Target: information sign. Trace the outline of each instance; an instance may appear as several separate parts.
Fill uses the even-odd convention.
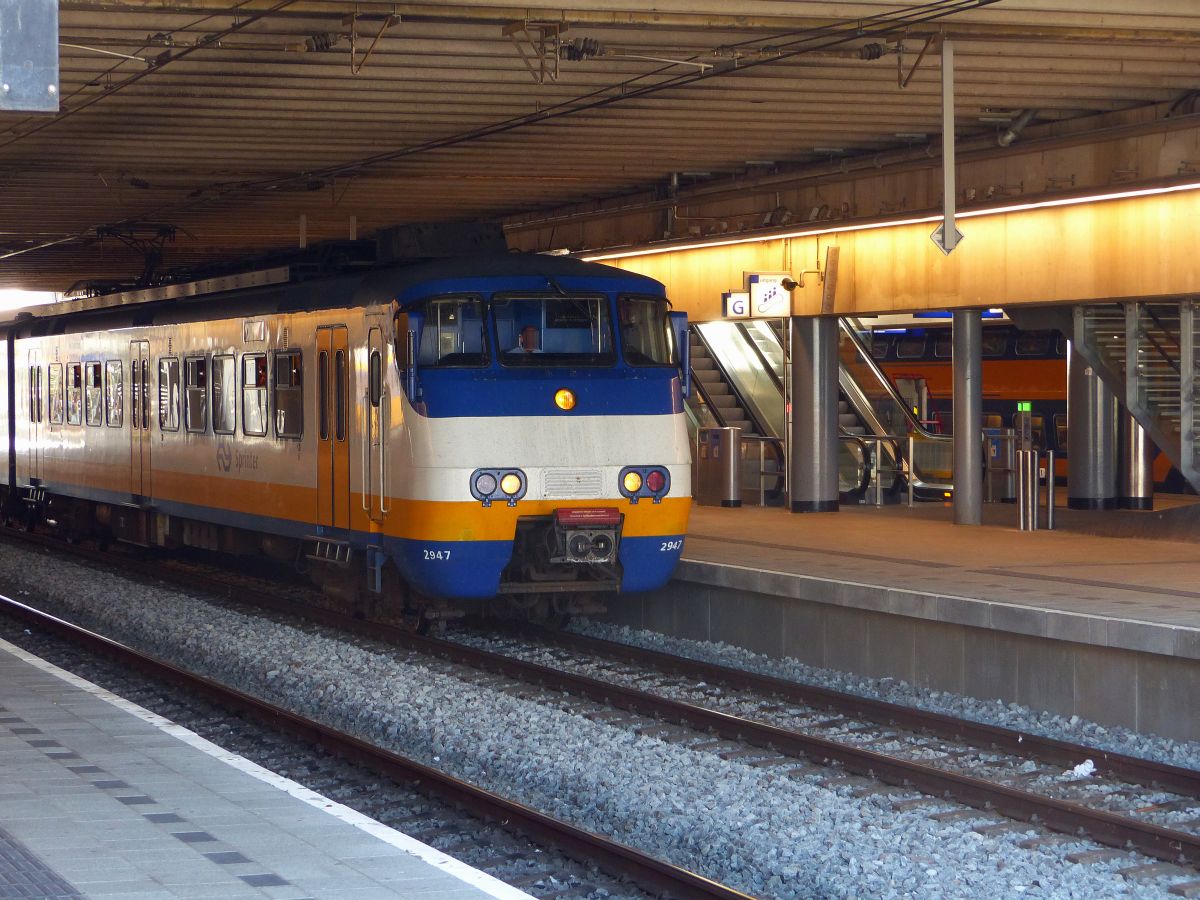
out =
[[[722,303],[723,317],[727,319],[743,319],[749,317],[750,309],[750,295],[746,292],[739,292],[730,291],[722,293]]]
[[[59,108],[58,0],[0,0],[0,111],[57,112]]]
[[[785,318],[791,316],[791,294],[783,285],[783,280],[791,277],[786,273],[748,273],[747,278],[747,285],[750,298],[750,318]]]

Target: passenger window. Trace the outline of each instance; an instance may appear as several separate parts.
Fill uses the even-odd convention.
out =
[[[82,425],[83,402],[82,377],[82,367],[80,363],[69,363],[67,367],[66,400],[66,419],[68,425]]]
[[[247,354],[242,356],[243,422],[243,431],[245,435],[261,436],[267,433],[267,362],[264,354]]]
[[[376,408],[380,406],[382,395],[382,366],[381,353],[377,350],[371,352],[369,367],[369,395],[370,405]]]
[[[1019,334],[1016,341],[1015,351],[1017,356],[1047,356],[1051,346],[1051,332],[1042,330],[1040,331],[1027,331]]]
[[[29,405],[30,417],[31,422],[42,422],[42,399],[41,366],[30,366],[29,373],[30,399]]]
[[[1068,449],[1068,431],[1067,418],[1066,414],[1058,413],[1053,416],[1053,420],[1056,434],[1056,444],[1059,451],[1065,453]]]
[[[48,378],[47,383],[49,398],[49,420],[51,424],[63,424],[64,418],[63,377],[63,366],[59,362],[48,366]]]
[[[889,350],[891,345],[891,335],[875,334],[872,338],[871,351],[873,359],[877,361],[882,361],[887,359]]]
[[[896,347],[896,355],[898,359],[916,359],[920,358],[924,355],[926,339],[924,335],[903,335],[897,340]]]
[[[92,427],[101,425],[103,417],[103,398],[101,376],[101,366],[99,362],[88,362],[86,366],[86,408],[87,424]]]
[[[278,438],[298,438],[302,435],[303,398],[302,357],[299,350],[276,352],[275,361],[274,404],[276,419],[275,431]]]
[[[987,358],[997,358],[1004,357],[1007,349],[1008,337],[1007,329],[997,328],[983,329],[981,342],[982,346],[982,357]]]
[[[230,356],[214,356],[211,361],[213,432],[219,434],[231,434],[235,431],[237,398],[236,391],[236,368],[235,357]]]
[[[329,390],[328,355],[327,351],[321,351],[319,355],[318,378],[319,402],[319,434],[320,440],[328,440],[329,436],[328,407],[327,399]]]
[[[334,420],[336,439],[340,442],[346,440],[347,426],[347,412],[346,405],[347,383],[347,363],[345,351],[338,349],[335,354],[334,388],[335,392],[335,413]]]
[[[175,358],[160,358],[158,365],[158,416],[160,429],[167,431],[179,431],[180,371],[179,360]]]
[[[952,356],[952,336],[949,332],[938,333],[935,338],[934,351],[935,358],[942,359],[950,359]]]
[[[185,426],[188,432],[204,432],[207,428],[207,404],[208,400],[206,360],[202,357],[185,358],[185,389],[186,393]]]
[[[123,364],[121,360],[110,360],[105,363],[105,399],[106,421],[110,427],[121,427],[123,414]]]

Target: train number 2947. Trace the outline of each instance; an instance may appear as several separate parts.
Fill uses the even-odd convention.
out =
[[[441,561],[449,561],[451,557],[451,552],[449,549],[443,550],[424,549],[424,559],[428,561],[430,560]]]
[[[683,545],[683,539],[677,539],[668,541],[661,542],[660,552],[669,552],[681,550]]]

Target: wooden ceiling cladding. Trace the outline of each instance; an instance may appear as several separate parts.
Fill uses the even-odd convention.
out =
[[[302,226],[311,242],[400,222],[504,217],[663,186],[673,172],[732,183],[747,170],[804,168],[834,155],[870,154],[936,140],[940,127],[939,64],[931,48],[903,89],[898,86],[933,33],[956,39],[958,129],[965,136],[994,133],[1000,121],[1032,107],[1045,122],[1179,100],[1200,87],[1200,5],[1191,0],[1144,0],[1135,12],[1111,13],[1114,3],[1079,0],[940,0],[920,4],[722,0],[663,0],[647,12],[633,4],[594,0],[512,7],[500,3],[376,4],[305,0],[61,0],[61,112],[53,117],[0,113],[0,287],[62,289],[82,277],[136,275],[141,261],[111,238],[96,240],[97,227],[122,223],[165,223],[178,229],[164,257],[168,266],[297,244]],[[572,62],[553,51],[558,42],[599,51]],[[863,59],[865,44],[882,44],[881,58]],[[514,40],[504,32],[511,22],[528,29]],[[535,57],[544,33],[546,58]]]

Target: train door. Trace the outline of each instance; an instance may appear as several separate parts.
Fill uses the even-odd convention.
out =
[[[386,431],[385,410],[384,347],[381,328],[372,326],[368,331],[366,384],[362,397],[362,407],[365,415],[364,484],[363,508],[373,522],[381,523],[388,510],[387,492],[388,484],[386,465]]]
[[[150,439],[149,376],[150,362],[148,341],[132,341],[130,345],[130,385],[131,407],[130,411],[131,467],[130,490],[133,495],[146,498],[151,494]]]
[[[42,464],[43,376],[39,349],[31,349],[28,354],[28,435],[26,460],[29,480],[34,484],[42,479]]]
[[[328,527],[349,528],[349,469],[349,384],[350,364],[346,326],[321,327],[317,332],[318,378],[318,500],[317,523]]]

